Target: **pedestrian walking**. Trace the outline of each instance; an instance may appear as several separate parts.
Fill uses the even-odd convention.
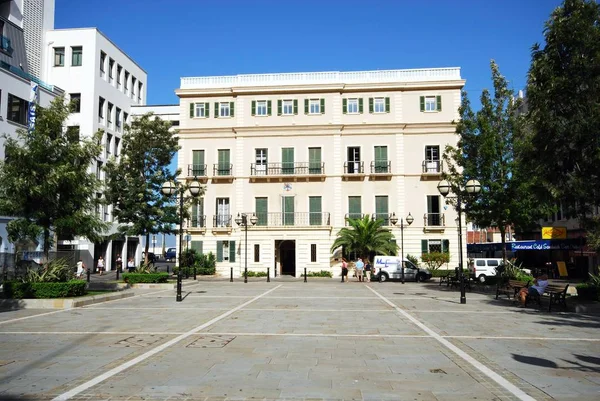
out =
[[[103,275],[103,272],[105,268],[105,264],[104,260],[102,256],[100,256],[97,262],[97,270],[100,276]]]
[[[79,259],[79,260],[77,263],[77,267],[76,278],[78,279],[82,279],[85,271],[87,270],[86,266],[82,260],[83,259]]]
[[[365,267],[364,268],[366,281],[369,282],[370,282],[371,278],[372,265],[368,259],[366,259]]]
[[[123,262],[121,257],[120,254],[117,254],[116,261],[115,266],[116,264],[116,269],[120,272],[122,272]]]
[[[365,265],[364,264],[361,258],[358,258],[356,264],[355,262],[356,275],[359,282],[362,282],[363,280],[363,270]]]
[[[348,280],[348,264],[345,258],[342,258],[342,275],[341,282],[347,282]]]

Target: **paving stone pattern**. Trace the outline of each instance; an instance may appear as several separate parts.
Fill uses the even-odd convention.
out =
[[[600,400],[600,316],[518,309],[510,300],[494,300],[492,294],[467,293],[467,305],[459,304],[459,292],[429,283],[340,283],[335,280],[232,283],[212,280],[193,282],[185,281],[183,302],[175,302],[174,290],[135,290],[135,297],[51,313],[47,310],[0,310],[0,400],[50,400],[83,384],[85,389],[71,398],[75,400],[291,400],[518,400],[519,396],[501,385],[412,322],[405,312],[535,400]],[[86,383],[178,337],[177,342],[93,386]],[[393,302],[395,308],[383,301],[378,294]]]

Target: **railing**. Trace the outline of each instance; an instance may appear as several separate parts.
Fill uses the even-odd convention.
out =
[[[371,174],[387,174],[391,173],[391,161],[380,160],[378,161],[372,161],[370,165],[371,169]]]
[[[443,162],[440,160],[424,160],[422,164],[422,172],[428,174],[438,174],[443,172]]]
[[[330,212],[301,212],[303,213],[295,212],[275,212],[273,213],[255,213],[257,220],[256,226],[297,226],[301,227],[312,226],[330,226]]]
[[[188,164],[188,177],[203,177],[207,175],[206,173],[207,165],[205,164]]]
[[[56,86],[47,84],[38,78],[30,74],[25,72],[22,70],[3,61],[0,61],[0,67],[13,73],[27,80],[32,81],[36,83],[41,87],[51,92],[63,93],[65,91]]]
[[[362,161],[348,161],[344,163],[344,174],[364,174],[364,162]]]
[[[443,213],[426,213],[424,216],[424,223],[425,227],[441,227],[445,226],[445,217]]]
[[[261,164],[251,163],[251,175],[254,176],[283,175],[297,175],[324,174],[324,162],[285,162],[281,163],[271,163]]]
[[[213,176],[231,176],[232,172],[233,164],[217,163],[213,165]]]
[[[361,71],[341,72],[337,71],[290,73],[258,74],[245,74],[229,76],[181,77],[181,89],[237,87],[242,86],[267,86],[305,84],[329,84],[362,83],[407,82],[450,80],[461,80],[460,68],[455,67],[447,68],[414,69],[396,70]]]
[[[232,225],[232,215],[219,215],[219,214],[213,216],[213,227],[231,227]]]
[[[346,227],[348,224],[348,220],[351,219],[363,219],[365,215],[364,213],[349,213],[345,214],[345,219],[344,219]]]
[[[200,216],[195,217],[197,218],[192,218],[190,221],[190,227],[195,228],[205,228],[206,226],[206,216],[204,215]],[[217,217],[219,216],[214,216]]]
[[[0,49],[11,55],[13,51],[13,49],[11,45],[11,40],[7,37],[3,35],[0,35]]]
[[[373,213],[371,216],[372,220],[383,220],[383,225],[386,226],[391,226],[390,219],[392,216],[392,214],[390,213]]]

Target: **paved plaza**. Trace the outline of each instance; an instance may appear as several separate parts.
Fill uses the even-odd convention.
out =
[[[244,282],[211,281],[185,282],[183,302],[176,303],[174,290],[137,290],[133,297],[67,310],[21,310],[0,312],[0,399],[57,400],[455,400],[600,400],[600,316],[521,309],[505,299],[496,301],[491,294],[467,293],[467,305],[459,304],[459,293],[433,283],[348,283],[320,279],[305,283],[300,281]]]

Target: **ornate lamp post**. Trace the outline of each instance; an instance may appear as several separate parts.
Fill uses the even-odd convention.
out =
[[[403,285],[405,283],[405,279],[404,256],[403,233],[404,227],[404,218],[400,218],[401,226],[400,225],[401,232],[401,281]],[[409,226],[413,223],[414,219],[410,212],[406,218],[406,222]],[[397,225],[398,219],[394,212],[390,220],[393,225]]]
[[[460,304],[466,304],[465,284],[463,274],[463,259],[462,236],[462,204],[461,193],[464,189],[460,188],[456,193],[457,202],[456,209],[458,214],[459,248],[459,269],[458,276],[461,294],[460,299]],[[479,181],[471,179],[472,180],[468,180],[464,188],[468,194],[477,194],[482,190]],[[445,197],[448,195],[452,188],[451,184],[447,180],[443,180],[438,183],[437,188],[441,195]]]
[[[254,213],[250,216],[243,212],[240,216],[239,212],[235,220],[236,224],[240,226],[244,225],[245,235],[245,258],[244,279],[244,283],[247,283],[247,272],[248,252],[247,254],[248,248],[248,241],[247,237],[248,233],[248,225],[249,221],[252,226],[256,224],[258,219]]]
[[[183,237],[183,211],[185,195],[185,191],[179,182],[165,181],[160,189],[162,193],[167,196],[171,196],[177,192],[179,192],[179,248],[177,258],[179,263],[179,267],[177,275],[177,292],[176,301],[181,303],[182,299],[181,293],[182,287],[182,270],[181,261]],[[190,183],[188,191],[193,198],[197,197],[201,191],[200,183],[195,179]]]

